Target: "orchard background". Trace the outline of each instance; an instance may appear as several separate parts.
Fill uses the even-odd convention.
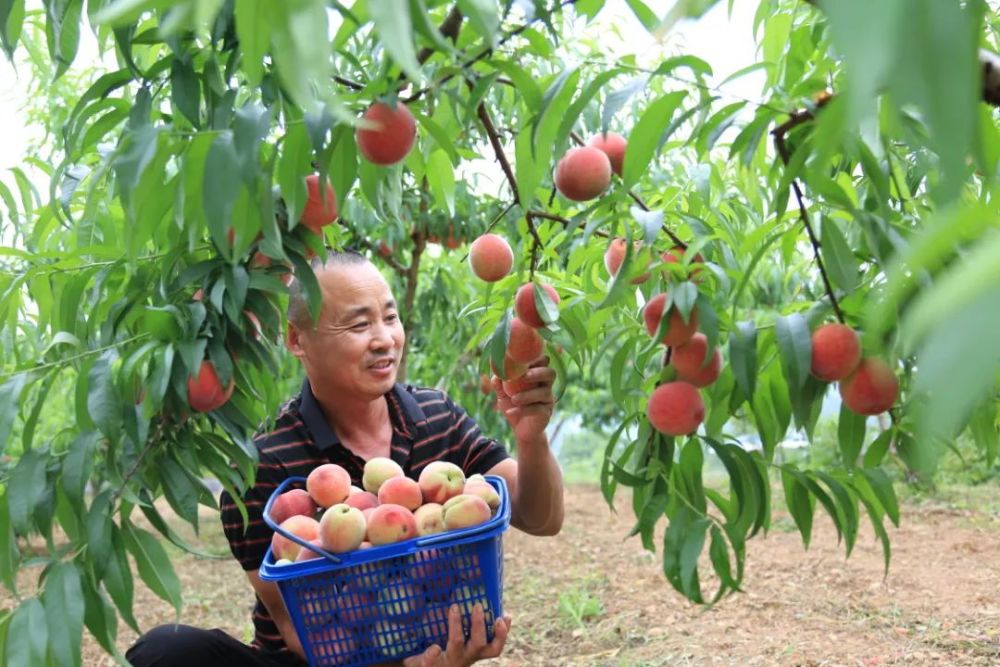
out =
[[[980,0],[760,1],[751,21],[758,57],[720,81],[707,62],[673,43],[674,29],[726,3],[577,0],[337,1],[170,0],[1,0],[0,45],[32,87],[27,116],[46,133],[22,166],[0,175],[0,483],[0,654],[9,665],[76,665],[118,660],[137,631],[172,620],[245,629],[250,590],[227,556],[215,510],[218,488],[239,489],[253,479],[253,431],[297,388],[302,376],[280,343],[289,267],[303,280],[314,309],[318,295],[304,268],[324,248],[359,247],[384,268],[399,299],[408,336],[406,380],[444,388],[500,438],[507,429],[479,385],[492,360],[502,365],[515,291],[529,280],[550,284],[561,298],[542,334],[561,380],[553,441],[571,483],[568,527],[551,542],[510,535],[508,604],[518,618],[505,661],[665,665],[726,659],[823,665],[825,660],[987,664],[998,659],[997,474],[1000,351],[999,62],[997,6]],[[675,373],[643,323],[642,306],[664,292],[686,321],[697,309],[700,330],[724,358],[720,378],[700,392],[707,414],[694,437],[669,437],[649,427],[648,397]],[[865,356],[885,359],[900,385],[890,410],[868,419],[840,405],[836,386],[810,375],[811,330],[838,320],[860,332]],[[628,138],[622,171],[599,197],[577,203],[556,192],[552,173],[565,152],[607,129]],[[417,143],[400,164],[378,167],[359,155],[354,124],[377,101],[406,105],[417,121]],[[656,41],[645,53],[609,53],[600,39],[577,36],[612,11],[632,13]],[[493,284],[474,279],[467,263],[468,243],[489,229],[509,239],[516,259],[512,274]],[[188,380],[206,358],[235,392],[220,408],[200,414],[189,405]],[[310,173],[331,182],[340,216],[317,235],[300,223]],[[859,581],[884,597],[865,612],[890,640],[848,641],[860,631],[843,617]],[[786,608],[785,645],[751,632],[777,614],[771,606]],[[73,64],[85,30],[105,53],[100,66]],[[615,277],[605,269],[605,251],[616,236],[629,248]],[[747,75],[762,81],[752,96],[726,92]],[[797,633],[798,607],[827,619]],[[769,579],[780,570],[803,589]],[[551,573],[557,554],[573,564]],[[675,247],[681,263],[658,259]]]

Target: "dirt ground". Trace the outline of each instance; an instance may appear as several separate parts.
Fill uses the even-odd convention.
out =
[[[965,510],[942,504],[905,505],[901,528],[889,528],[894,550],[889,575],[884,579],[882,555],[870,527],[862,531],[852,557],[846,561],[831,523],[817,515],[812,547],[805,552],[789,518],[778,513],[768,536],[750,541],[745,592],[728,597],[710,611],[688,603],[665,582],[657,556],[643,551],[637,538],[624,539],[633,522],[626,496],[618,496],[619,515],[612,514],[595,487],[575,486],[567,490],[567,518],[560,536],[535,539],[512,530],[505,538],[505,610],[514,617],[514,627],[504,657],[492,663],[509,667],[545,665],[646,666],[674,665],[927,666],[1000,665],[1000,516],[992,510]],[[194,625],[222,628],[238,637],[248,638],[250,594],[239,567],[232,560],[200,560],[178,553],[176,562],[183,583],[186,603],[180,621]],[[136,615],[144,627],[175,620],[172,609],[137,584]],[[85,639],[85,665],[112,666],[88,635]],[[202,542],[221,552],[226,546],[209,515]],[[134,640],[135,634],[122,624],[118,641],[123,650]]]

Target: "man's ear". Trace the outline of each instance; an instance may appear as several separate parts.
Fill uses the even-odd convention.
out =
[[[287,328],[285,339],[286,346],[293,356],[301,359],[305,354],[302,343],[303,333],[293,324],[289,321]]]

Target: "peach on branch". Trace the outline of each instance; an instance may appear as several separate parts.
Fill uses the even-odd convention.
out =
[[[861,415],[877,415],[889,410],[893,405],[898,395],[899,383],[890,366],[882,359],[871,357],[862,359],[852,374],[839,382],[839,391],[843,401],[850,410]]]
[[[306,487],[309,494],[318,505],[325,508],[343,502],[349,495],[351,484],[350,474],[341,466],[331,463],[327,463],[316,467],[307,475]]]
[[[814,376],[824,381],[836,381],[847,377],[856,369],[861,360],[862,349],[856,331],[845,325],[838,323],[823,324],[813,332],[811,338],[811,371]]]
[[[416,138],[416,122],[408,108],[401,102],[392,107],[379,101],[370,107],[361,117],[371,126],[367,127],[359,126],[356,130],[356,139],[359,151],[371,163],[387,166],[400,162],[405,158],[413,146]]]
[[[708,354],[708,344],[707,337],[701,333],[695,333],[689,341],[673,348],[671,354],[671,363],[677,371],[679,379],[688,382],[696,387],[705,387],[715,382],[721,373],[722,359],[720,350],[716,347],[713,351],[711,359],[706,362]]]
[[[419,488],[423,496],[424,502],[441,504],[461,493],[465,483],[464,471],[456,464],[445,461],[433,461],[423,468],[418,479]]]
[[[381,485],[378,492],[378,500],[380,504],[390,504],[401,505],[412,512],[422,504],[423,500],[420,486],[417,481],[404,476],[390,478]]]
[[[589,140],[588,145],[601,151],[607,155],[614,173],[621,176],[624,157],[627,145],[625,138],[614,132],[608,132],[603,134],[598,134],[594,136]]]
[[[669,326],[661,342],[665,345],[673,347],[689,341],[697,330],[698,322],[697,308],[692,309],[689,319],[686,323],[677,306],[671,305],[669,313]],[[649,300],[643,310],[643,316],[646,328],[651,336],[655,336],[661,321],[667,294],[658,294]]]
[[[535,299],[534,284],[529,282],[518,288],[515,297],[515,312],[518,318],[526,324],[535,328],[540,328],[546,325],[539,313]],[[560,301],[559,295],[551,285],[541,283],[541,287],[553,303],[558,305]]]
[[[294,535],[304,541],[308,542],[319,538],[320,524],[313,518],[301,515],[294,515],[278,525],[285,531]],[[276,532],[272,538],[271,546],[275,559],[287,559],[293,562],[297,557],[301,548],[298,543]]]
[[[364,468],[362,481],[364,489],[369,492],[377,494],[382,484],[387,480],[391,478],[404,476],[404,472],[398,463],[386,457],[374,457],[366,462]]]
[[[318,174],[309,174],[305,179],[307,190],[307,200],[299,222],[315,234],[321,234],[323,227],[337,221],[338,215],[337,200],[332,186],[327,182],[321,193],[320,178]]]
[[[228,386],[223,390],[221,381],[212,362],[206,359],[201,362],[197,375],[191,376],[187,380],[188,402],[191,408],[199,412],[210,412],[223,406],[231,398],[235,385],[234,379],[230,379]]]
[[[335,553],[344,553],[357,549],[365,537],[367,528],[365,519],[360,509],[341,503],[332,506],[325,511],[320,521],[320,538],[324,547],[329,551]]]
[[[687,382],[677,381],[661,385],[652,393],[647,406],[647,416],[652,426],[662,433],[673,436],[687,435],[693,433],[704,420],[705,410],[703,401],[697,389]]]
[[[612,166],[610,159],[603,151],[592,146],[570,148],[557,164],[554,177],[554,184],[561,194],[568,199],[575,201],[585,201],[597,197],[607,189],[611,182]]]
[[[508,242],[501,236],[491,233],[486,233],[474,240],[469,249],[469,260],[472,271],[480,279],[489,282],[495,282],[506,276],[510,271],[513,265],[513,252]]]
[[[444,504],[443,511],[446,528],[450,530],[474,526],[483,523],[491,518],[491,511],[487,502],[478,496],[469,494],[463,494],[452,498]]]
[[[612,278],[616,276],[624,261],[627,249],[626,239],[619,237],[611,241],[604,255],[604,261],[605,267]],[[632,279],[630,284],[641,284],[647,281],[650,277],[650,273],[645,273]],[[642,246],[641,241],[635,241],[633,245],[634,250],[633,255],[639,251]]]
[[[393,543],[417,536],[415,520],[412,512],[405,507],[393,504],[382,504],[372,510],[369,519],[367,529],[367,538],[374,546]]]
[[[506,355],[516,362],[529,364],[543,355],[544,351],[544,341],[536,329],[516,317],[511,322],[508,341],[506,351]]]

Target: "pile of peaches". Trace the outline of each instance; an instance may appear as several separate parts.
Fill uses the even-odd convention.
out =
[[[401,467],[390,459],[378,456],[365,464],[361,489],[352,485],[349,473],[337,464],[323,464],[312,470],[306,480],[306,489],[295,489],[284,492],[272,502],[270,516],[281,528],[313,546],[337,554],[478,525],[489,520],[499,508],[500,498],[495,488],[480,475],[466,476],[460,467],[450,462],[436,461],[427,465],[416,480],[406,477]],[[302,546],[276,531],[270,543],[276,566],[322,557],[318,550]]]

